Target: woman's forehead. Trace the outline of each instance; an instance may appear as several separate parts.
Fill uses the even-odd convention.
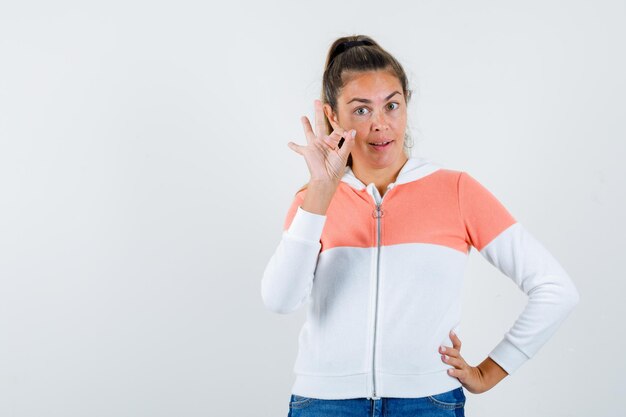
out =
[[[356,98],[359,101],[385,101],[398,92],[401,96],[403,92],[401,84],[397,77],[388,71],[370,71],[366,72],[354,73],[348,76],[340,94],[342,101],[346,102],[351,101]]]

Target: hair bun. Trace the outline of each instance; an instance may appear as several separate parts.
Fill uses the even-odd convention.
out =
[[[362,40],[356,40],[346,41],[339,44],[335,49],[330,59],[330,63],[338,55],[353,47],[362,45],[373,46],[374,44],[368,40],[364,39]]]

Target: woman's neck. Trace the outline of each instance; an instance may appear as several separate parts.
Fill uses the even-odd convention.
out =
[[[379,191],[381,196],[384,194],[389,184],[395,181],[400,171],[408,159],[404,153],[398,158],[396,162],[386,167],[380,168],[373,168],[364,166],[353,160],[352,166],[351,168],[356,178],[357,178],[366,185],[373,183]]]

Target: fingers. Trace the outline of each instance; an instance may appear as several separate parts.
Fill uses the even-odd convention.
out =
[[[463,369],[452,368],[448,368],[448,375],[449,375],[458,379],[462,384],[466,382],[467,375],[467,371]]]
[[[332,150],[343,151],[340,155],[347,157],[347,153],[349,153],[354,143],[355,130],[348,131],[342,128],[338,125],[329,120],[334,129],[329,136],[323,110],[323,106],[320,100],[315,100],[315,133],[308,119],[305,115],[300,118],[309,146],[314,143],[318,144],[322,143]],[[302,146],[290,142],[290,148],[302,155]],[[343,141],[343,145],[339,149],[339,143]],[[350,144],[345,143],[350,141]],[[299,148],[294,147],[299,146]]]
[[[439,347],[439,352],[446,355],[456,357],[460,357],[461,342],[457,335],[452,330],[450,333],[450,338],[453,343],[452,347],[447,346],[443,346],[443,345]]]
[[[446,355],[455,357],[460,356],[460,351],[454,348],[446,346],[440,346],[439,351],[441,353]]]
[[[332,120],[332,118],[327,118],[324,112],[324,107],[323,103],[319,100],[315,100],[316,127],[316,136],[323,137],[329,134],[327,125],[326,120],[330,123],[333,131],[343,132],[346,130]]]
[[[463,358],[461,357],[455,357],[446,355],[442,355],[441,357],[442,361],[457,368],[463,368],[466,364]]]
[[[308,118],[306,116],[302,116],[300,120],[303,126],[306,139],[307,139],[307,143],[311,144],[314,140],[315,136]]]
[[[450,333],[450,338],[453,343],[453,347],[458,350],[460,350],[461,346],[461,341],[453,330],[451,330]]]
[[[339,130],[334,130],[330,135],[324,138],[324,142],[328,144],[331,149],[336,149],[338,146],[338,144],[341,140],[343,138],[345,139],[347,136],[351,134],[351,131]]]
[[[306,116],[302,116],[301,120],[307,140],[307,143],[310,144],[318,140],[323,142],[328,145],[331,149],[335,149],[337,145],[341,138],[347,134],[343,129],[333,131],[328,137],[327,135],[319,136],[314,133],[310,123]],[[326,130],[326,127],[323,128]]]
[[[343,158],[347,158],[351,151],[355,143],[356,130],[352,129],[354,130],[351,130],[351,134],[348,134],[344,136],[344,142],[342,146],[338,151],[339,155]]]
[[[324,137],[328,134],[328,130],[325,122],[325,118],[321,101],[316,99],[314,102],[315,112],[316,136],[320,138]]]
[[[460,354],[461,344],[460,340],[454,331],[450,331],[450,339],[453,343],[453,347],[443,346],[439,346],[439,351],[442,355],[441,356],[441,360],[445,363],[455,367],[455,369],[448,369],[448,374],[455,377],[460,378],[464,375],[462,372],[467,365],[465,361]]]
[[[303,146],[296,144],[293,142],[288,142],[288,147],[293,150],[297,153],[301,155],[303,155]]]

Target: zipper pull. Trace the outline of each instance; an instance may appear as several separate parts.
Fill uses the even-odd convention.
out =
[[[380,218],[384,216],[384,210],[381,209],[381,204],[377,204],[376,207],[376,209],[372,211],[372,217],[375,218]]]

